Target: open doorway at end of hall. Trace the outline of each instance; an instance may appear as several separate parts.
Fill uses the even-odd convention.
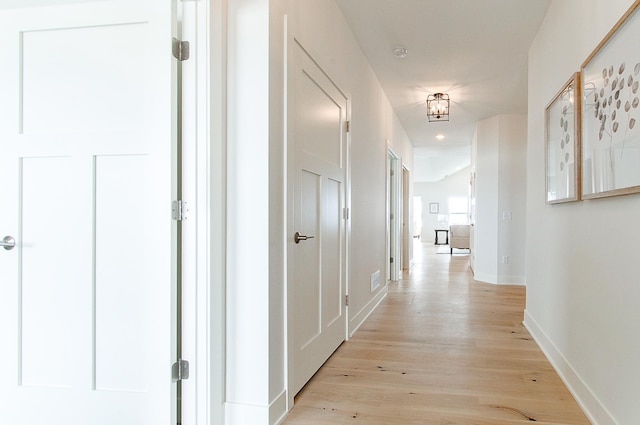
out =
[[[409,270],[412,256],[412,216],[411,201],[410,172],[402,163],[402,159],[389,147],[387,162],[387,247],[388,256],[387,280],[396,281],[400,279],[402,270]]]

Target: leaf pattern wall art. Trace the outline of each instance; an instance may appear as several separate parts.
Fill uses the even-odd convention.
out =
[[[560,170],[564,171],[565,166],[570,164],[570,161],[573,162],[574,150],[573,145],[574,139],[573,132],[574,128],[573,121],[574,112],[573,107],[569,100],[564,100],[565,104],[562,105],[560,122],[561,136],[559,141],[561,152],[559,164]]]
[[[562,88],[545,109],[546,128],[546,203],[556,203],[574,201],[579,199],[579,187],[577,180],[579,173],[579,160],[578,149],[580,104],[579,85],[580,74],[576,72]]]
[[[600,88],[596,87],[593,94],[594,110],[594,117],[600,121],[600,127],[598,135],[599,140],[608,140],[612,148],[617,135],[623,141],[628,131],[634,129],[637,121],[638,106],[640,102],[638,90],[640,82],[640,63],[636,63],[632,71],[625,72],[626,68],[624,61],[616,70],[613,65],[602,70],[602,79]]]
[[[640,40],[640,2],[636,1],[592,53],[583,64],[581,72],[583,96],[582,117],[582,194],[584,198],[594,198],[640,192],[640,62],[640,51],[637,47],[637,40]]]

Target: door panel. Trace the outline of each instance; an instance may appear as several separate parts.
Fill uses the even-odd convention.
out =
[[[170,49],[175,2],[169,0],[104,0],[54,6],[20,8],[20,2],[10,3],[11,9],[0,8],[0,94],[0,238],[11,234],[17,241],[12,251],[0,250],[0,326],[4,343],[0,359],[8,373],[0,375],[0,417],[8,423],[22,425],[41,424],[171,424],[175,397],[170,371],[175,355],[173,324],[174,260],[171,214],[172,160],[173,67]]]
[[[321,308],[320,297],[321,289],[319,243],[320,237],[319,209],[321,204],[321,183],[322,177],[316,174],[305,170],[301,170],[300,185],[300,229],[302,234],[315,236],[314,238],[300,243],[296,250],[295,263],[305,266],[296,268],[296,280],[297,288],[295,294],[295,306],[304,306],[304,308],[296,309],[298,326],[294,327],[295,339],[303,349],[314,341],[321,333],[321,324],[319,320]]]
[[[148,59],[141,49],[149,37],[149,25],[145,23],[131,23],[122,25],[105,25],[74,28],[45,29],[25,31],[21,35],[22,73],[22,124],[24,134],[91,131],[107,129],[130,129],[144,126],[146,117],[144,101],[152,89],[150,82],[144,76],[152,73]],[[107,74],[111,83],[105,84],[99,77]],[[42,78],[42,69],[48,70],[46,78]]]
[[[293,105],[293,200],[293,222],[294,232],[313,237],[298,243],[290,242],[290,259],[292,263],[292,280],[290,286],[290,328],[292,332],[292,357],[290,391],[292,395],[297,393],[340,344],[345,339],[346,325],[345,295],[346,291],[345,242],[346,238],[343,211],[345,206],[346,156],[346,134],[344,127],[347,111],[347,99],[322,70],[300,46],[296,45],[294,62]]]
[[[145,370],[138,366],[154,354],[148,351],[149,343],[146,329],[150,326],[143,319],[149,316],[149,304],[145,296],[153,291],[153,285],[145,277],[149,268],[153,267],[145,253],[147,241],[154,239],[152,231],[146,223],[146,217],[153,215],[149,208],[153,205],[148,198],[146,189],[154,183],[145,177],[150,174],[148,155],[133,155],[117,156],[95,156],[94,163],[95,188],[94,197],[95,219],[95,268],[94,295],[95,308],[94,317],[95,325],[94,358],[95,390],[146,392],[148,383],[144,374]],[[115,214],[114,206],[126,205],[127,211],[126,220]],[[123,239],[128,242],[124,246]]]
[[[300,100],[304,103],[304,107],[298,111],[298,122],[295,127],[298,131],[299,141],[303,144],[302,149],[307,153],[315,156],[338,168],[342,168],[342,138],[335,139],[341,132],[343,111],[339,103],[335,103],[340,99],[334,99],[331,94],[326,92],[322,86],[324,76],[314,69],[304,69],[298,81],[299,85],[296,89]],[[327,140],[335,140],[337,143],[326,143]]]
[[[17,372],[23,385],[59,388],[70,388],[73,383],[65,371],[73,365],[73,356],[69,355],[68,348],[71,344],[74,325],[73,305],[74,289],[68,274],[73,269],[74,257],[67,255],[73,248],[63,236],[67,229],[71,229],[75,223],[68,213],[66,200],[71,199],[72,176],[71,159],[67,157],[54,158],[26,158],[21,161],[20,202],[19,210],[22,224],[21,235],[13,235],[26,247],[21,258],[22,262],[18,310],[20,320],[17,338],[22,356]],[[0,252],[6,256],[15,256],[15,252]],[[51,221],[57,223],[56,227],[50,226]],[[42,211],[48,212],[46,217]]]
[[[327,325],[330,329],[334,322],[341,320],[344,316],[343,281],[341,276],[343,265],[343,230],[341,226],[342,220],[342,182],[326,178],[324,190],[322,238],[323,236],[322,253],[323,268],[322,279],[322,297],[323,317]]]

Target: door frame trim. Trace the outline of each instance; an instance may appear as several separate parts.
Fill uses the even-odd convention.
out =
[[[397,281],[400,277],[401,266],[400,262],[402,237],[401,239],[402,199],[402,159],[393,149],[387,140],[387,169],[386,173],[387,191],[387,215],[386,219],[387,225],[387,258],[386,262],[387,268],[387,278],[391,281]],[[390,247],[392,242],[395,242],[394,248]],[[390,258],[395,259],[392,266]],[[392,171],[395,178],[394,180],[391,175]],[[391,217],[392,213],[394,218],[393,223]]]
[[[204,425],[225,423],[225,403],[226,331],[225,325],[226,307],[226,69],[226,12],[227,0],[214,0],[196,1],[178,0],[181,5],[183,17],[182,38],[190,42],[191,58],[183,63],[183,74],[185,103],[183,107],[183,133],[188,145],[183,161],[183,172],[188,175],[184,195],[191,211],[185,227],[188,246],[184,247],[190,275],[185,281],[185,299],[182,303],[186,329],[183,335],[183,357],[191,363],[191,377],[183,382],[183,422]]]

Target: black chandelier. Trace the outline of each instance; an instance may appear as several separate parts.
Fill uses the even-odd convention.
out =
[[[428,121],[430,122],[449,121],[449,106],[450,100],[448,94],[438,93],[434,93],[436,94],[429,95],[427,99],[427,111]]]

